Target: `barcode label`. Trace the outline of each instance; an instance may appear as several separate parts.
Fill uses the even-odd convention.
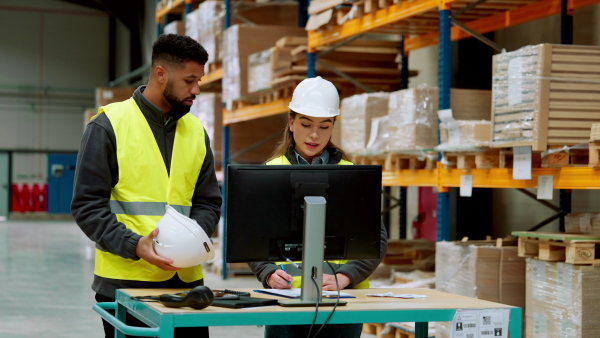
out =
[[[466,336],[466,338],[475,338],[475,335],[472,333],[468,333]]]
[[[483,324],[486,325],[491,325],[491,316],[483,316]]]
[[[487,331],[481,331],[481,335],[493,335],[494,333],[494,332],[490,330],[485,330]]]
[[[464,324],[464,327],[467,328],[473,328],[477,327],[477,324],[473,323],[468,323]]]

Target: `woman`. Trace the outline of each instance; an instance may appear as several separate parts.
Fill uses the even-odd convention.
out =
[[[303,80],[294,90],[292,101],[288,107],[290,110],[287,125],[282,139],[266,165],[316,165],[329,164],[352,165],[345,153],[330,141],[336,118],[339,114],[339,96],[336,88],[332,83],[319,77]],[[380,260],[334,261],[332,265],[324,264],[323,290],[337,290],[336,279],[340,289],[351,288],[369,288],[368,279],[385,255],[387,248],[387,233],[382,224],[380,246]],[[252,270],[264,287],[278,289],[299,288],[301,284],[301,270],[286,262],[255,262],[249,264]],[[265,326],[265,337],[307,337],[309,333],[313,336],[321,327],[317,325],[311,329],[310,325]],[[345,338],[360,337],[363,324],[328,324],[320,332],[319,337],[341,337]],[[280,264],[286,264],[285,271]]]

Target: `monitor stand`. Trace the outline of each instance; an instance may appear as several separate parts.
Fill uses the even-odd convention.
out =
[[[300,299],[296,299],[278,300],[281,306],[320,306],[333,306],[337,303],[338,306],[346,305],[346,302],[335,299],[322,299],[323,274],[325,235],[325,225],[326,201],[324,197],[318,196],[306,196],[304,199],[304,220],[302,258],[302,282]],[[315,276],[317,287],[312,280]]]

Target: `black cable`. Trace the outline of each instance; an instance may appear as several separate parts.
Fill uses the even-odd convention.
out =
[[[316,306],[314,315],[309,332],[308,333],[307,338],[310,338],[310,334],[312,333],[313,328],[316,321],[317,315],[318,315],[319,297],[317,297]],[[317,291],[317,295],[320,292],[319,287],[316,280],[315,275],[311,276],[311,279]]]
[[[325,320],[313,338],[316,338],[321,331],[325,326],[332,316],[336,309],[339,303],[341,296],[341,294],[338,281],[337,276],[331,263],[327,261],[326,263],[328,264],[330,268],[333,272],[334,278],[336,283],[336,287],[338,292],[338,297],[331,312]]]

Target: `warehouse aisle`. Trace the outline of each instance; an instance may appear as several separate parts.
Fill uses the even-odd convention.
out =
[[[81,231],[74,222],[58,221],[6,221],[0,223],[0,338],[100,338],[104,336],[99,315],[91,309],[94,302],[94,294],[90,287],[93,275],[93,244]],[[211,337],[224,338],[256,338],[263,337],[263,328],[255,326],[236,326],[232,327],[210,327]],[[242,288],[261,287],[253,276],[243,276],[231,278],[224,281],[218,275],[207,273],[205,279],[208,286],[228,288]],[[362,337],[375,337],[364,333]]]

